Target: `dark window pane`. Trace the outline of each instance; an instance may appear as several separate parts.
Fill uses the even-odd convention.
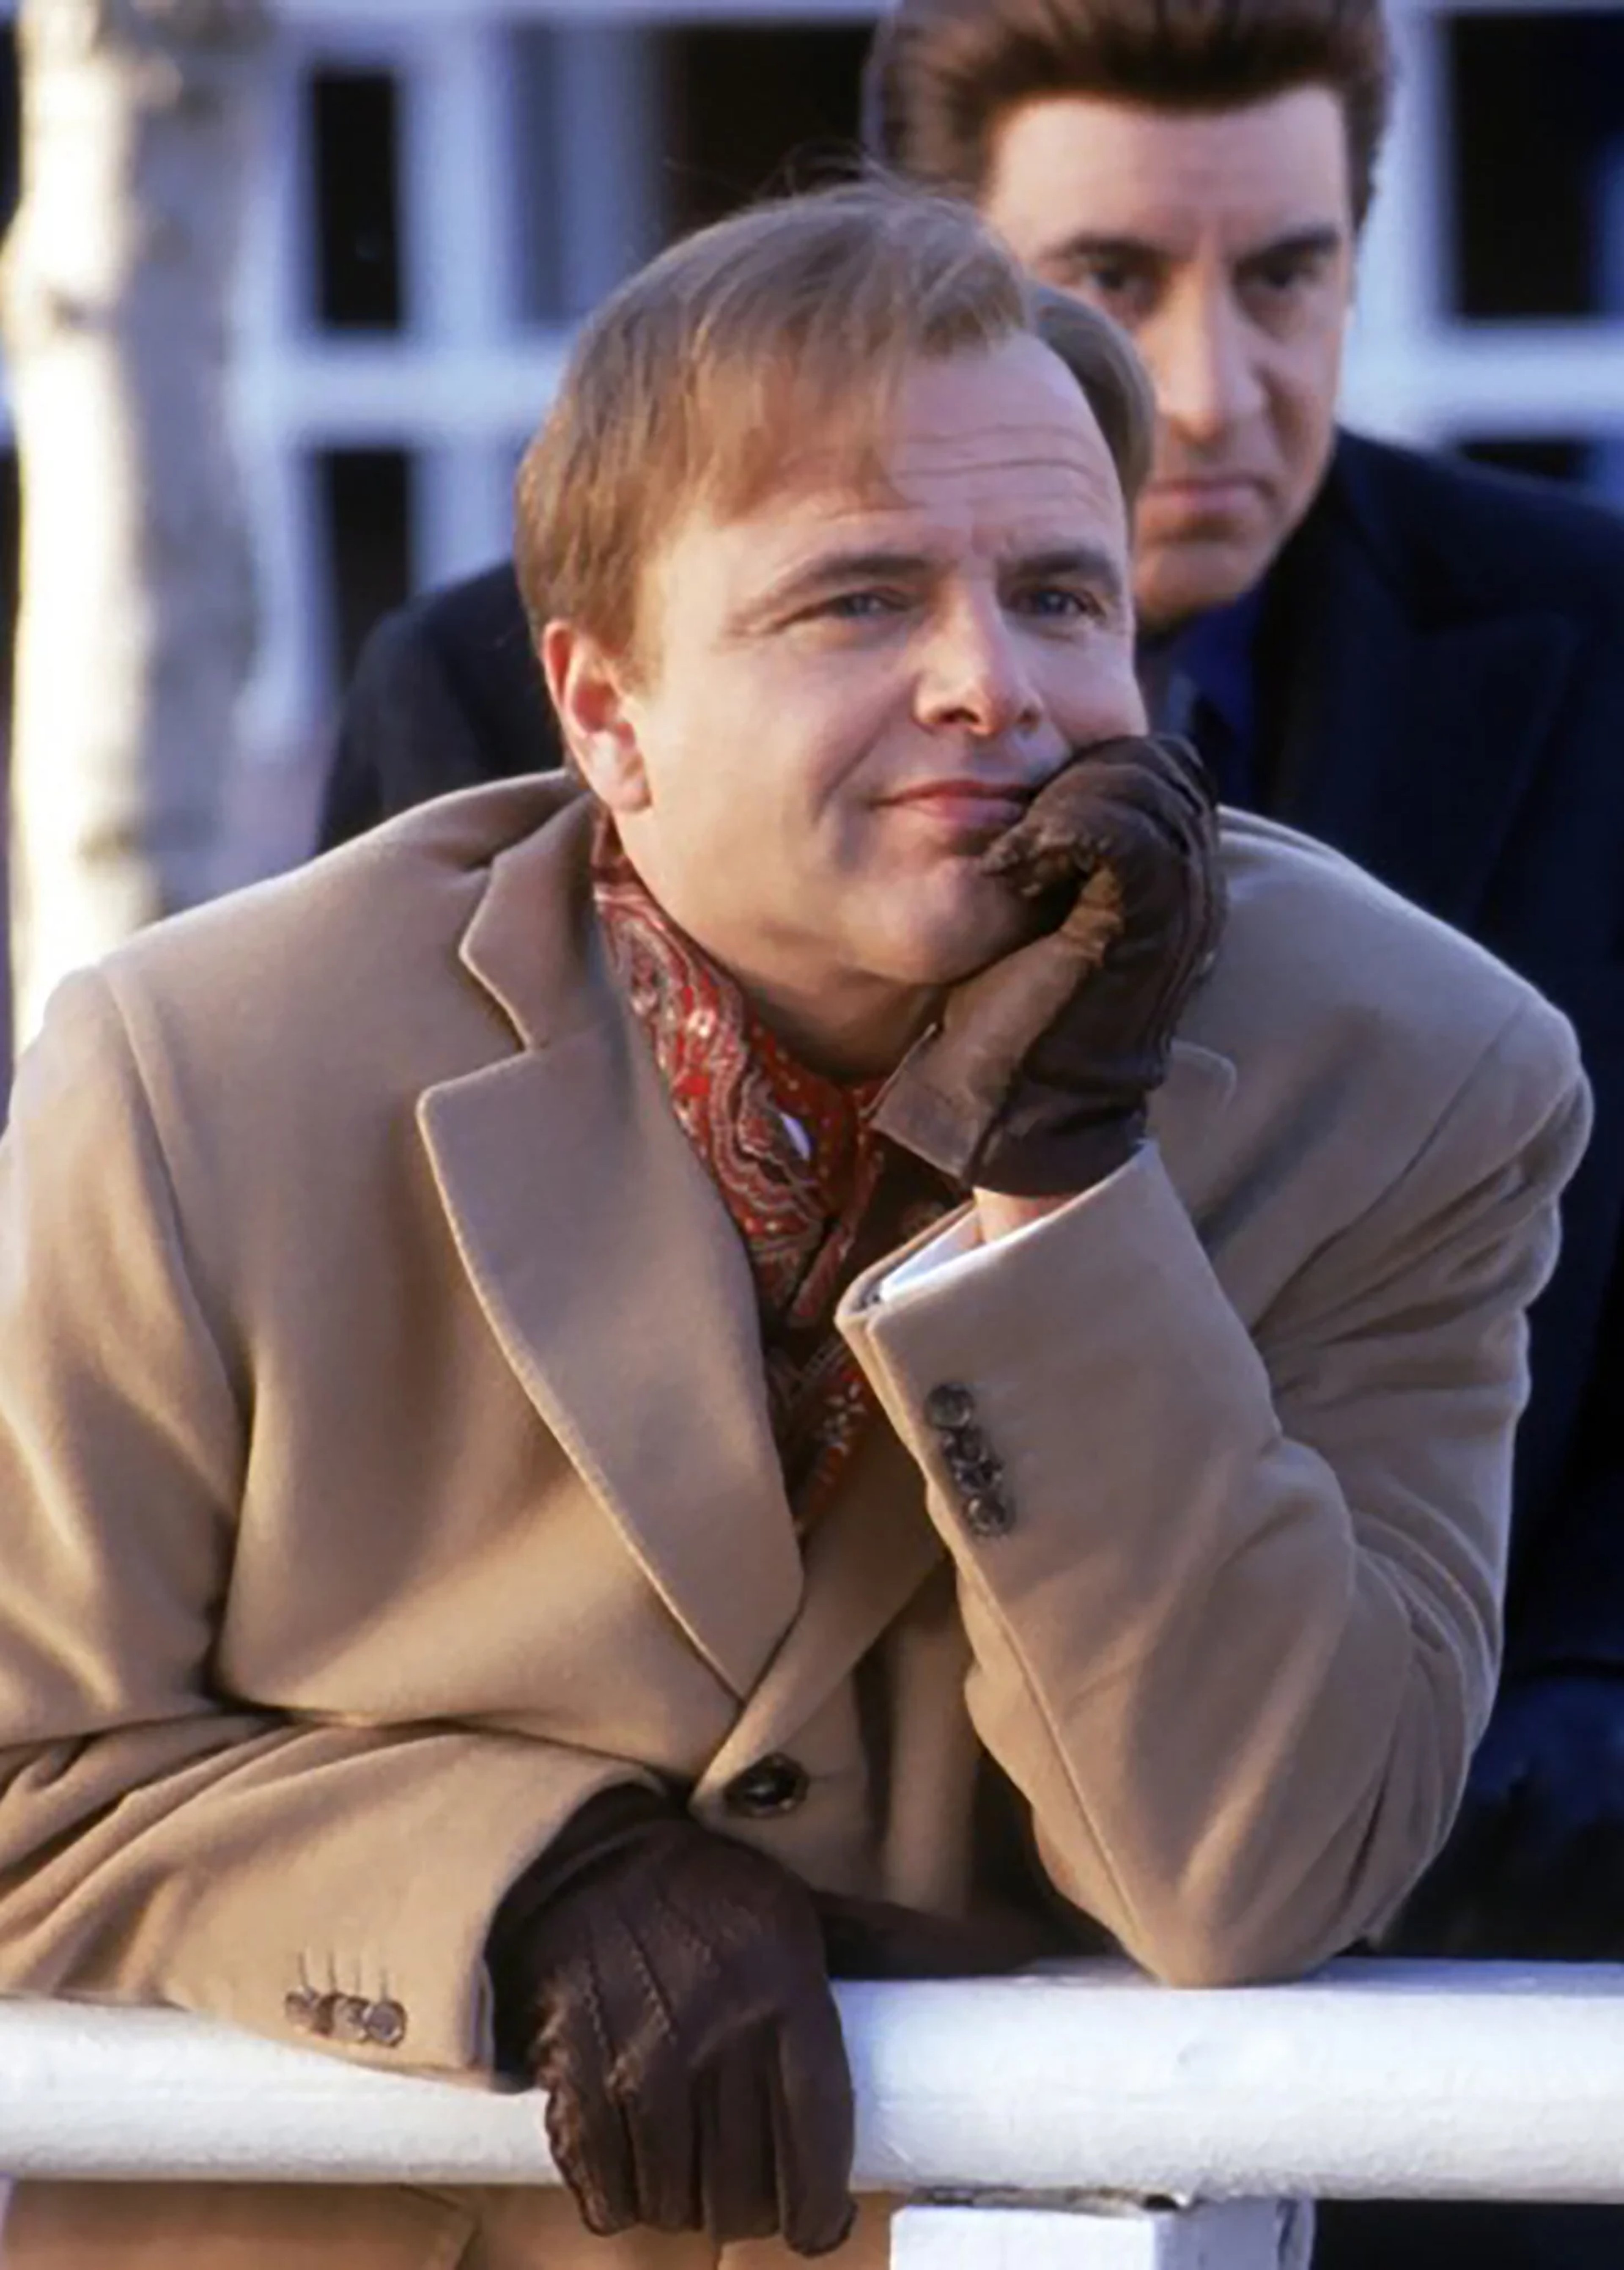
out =
[[[20,176],[20,93],[15,22],[8,21],[0,26],[0,230],[9,225],[19,202]]]
[[[383,614],[405,602],[411,585],[412,464],[407,453],[400,449],[374,448],[326,451],[317,460],[330,567],[333,666],[338,684],[347,684],[367,633]]]
[[[1586,13],[1556,8],[1512,14],[1464,15],[1449,20],[1448,48],[1455,120],[1453,200],[1458,234],[1456,265],[1457,312],[1475,318],[1568,317],[1596,313],[1604,300],[1603,209],[1606,173],[1624,162],[1624,11]]]
[[[664,37],[662,63],[667,104],[667,217],[673,234],[709,222],[765,190],[809,185],[854,148],[857,137],[859,74],[872,28],[867,25],[775,24],[769,26],[716,24],[669,31]]]
[[[1519,473],[1539,476],[1572,486],[1583,486],[1590,481],[1594,447],[1587,441],[1568,436],[1541,436],[1492,437],[1469,437],[1457,444],[1460,454],[1477,463]]]
[[[0,445],[0,720],[9,721],[11,715],[16,616],[19,597],[20,495],[19,462],[14,446]]]
[[[317,247],[316,273],[317,319],[325,328],[397,330],[404,321],[403,268],[398,186],[398,93],[395,79],[386,72],[330,69],[314,73],[309,90]]]

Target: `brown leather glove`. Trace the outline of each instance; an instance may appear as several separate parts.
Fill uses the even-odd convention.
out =
[[[547,2093],[546,2129],[554,2158],[591,2232],[606,2237],[641,2223],[668,2233],[705,2229],[719,2244],[778,2233],[797,2253],[827,2252],[847,2237],[856,2210],[849,2190],[855,2116],[849,2069],[812,1892],[768,1857],[706,1830],[640,1789],[604,1792],[514,1886],[495,1918],[486,1954],[495,1999],[498,2066],[529,2076]]]
[[[1187,742],[1158,737],[1116,739],[1083,750],[1039,791],[1026,812],[985,854],[982,864],[1042,911],[1042,934],[948,990],[938,1021],[908,1054],[883,1094],[872,1121],[886,1136],[968,1185],[1020,1196],[1053,1196],[1088,1189],[1131,1156],[1144,1137],[1148,1096],[1165,1077],[1170,1041],[1189,996],[1215,955],[1224,911],[1213,790],[1199,759]]]

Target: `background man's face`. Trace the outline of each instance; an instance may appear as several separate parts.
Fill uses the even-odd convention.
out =
[[[641,597],[645,670],[604,715],[600,736],[575,736],[582,768],[615,812],[627,851],[668,910],[766,1006],[814,1008],[812,1021],[856,1032],[1009,949],[1030,924],[1021,902],[980,872],[980,855],[1076,745],[1143,728],[1133,666],[1126,512],[1110,456],[1080,389],[1049,349],[1023,336],[993,348],[912,365],[880,449],[884,480],[863,478],[849,453],[807,441],[775,492],[742,518],[693,508],[646,572]],[[570,716],[567,662],[560,642],[552,657]]]
[[[1333,93],[1315,85],[1228,112],[1185,115],[1075,95],[1042,99],[1012,110],[996,132],[983,211],[1020,256],[1041,276],[1094,301],[1130,330],[1152,375],[1160,411],[1153,471],[1136,521],[1136,587],[1142,622],[1160,629],[1237,597],[1258,580],[1311,502],[1328,462],[1353,278],[1353,231],[1344,119]]]

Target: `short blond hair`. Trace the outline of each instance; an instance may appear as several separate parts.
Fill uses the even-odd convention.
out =
[[[1154,412],[1149,383],[1129,341],[1104,315],[1070,295],[1033,281],[967,205],[886,180],[870,179],[758,205],[680,241],[619,288],[582,327],[551,410],[522,460],[515,491],[515,568],[535,641],[549,620],[567,619],[623,659],[635,655],[642,572],[682,515],[701,502],[726,518],[748,513],[782,480],[796,448],[847,446],[860,467],[876,468],[896,389],[908,366],[1033,334],[1049,345],[1072,372],[1101,427],[1130,508],[1148,469]]]

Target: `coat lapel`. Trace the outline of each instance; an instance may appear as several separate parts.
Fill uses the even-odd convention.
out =
[[[1395,556],[1374,486],[1380,460],[1345,436],[1324,495],[1281,562],[1279,600],[1289,656],[1279,716],[1280,753],[1272,815],[1333,845],[1437,916],[1468,927],[1479,910],[1567,681],[1576,633],[1562,617],[1537,609],[1486,617],[1462,604],[1447,620],[1426,622],[1405,584],[1410,563]]]
[[[750,1693],[800,1604],[801,1562],[767,1415],[754,1295],[747,1263],[721,1203],[672,1116],[650,1055],[630,1023],[602,961],[586,878],[590,811],[561,790],[560,814],[498,857],[461,957],[513,1025],[521,1051],[426,1092],[419,1121],[463,1260],[493,1332],[532,1403],[609,1513],[671,1613],[736,1696]]]

